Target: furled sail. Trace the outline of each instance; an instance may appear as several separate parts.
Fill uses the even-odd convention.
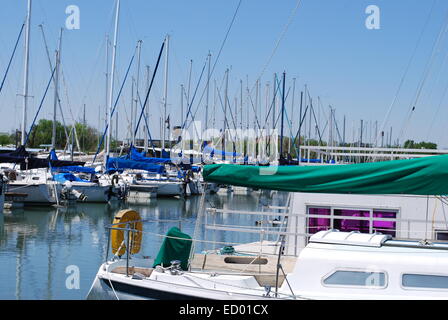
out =
[[[294,192],[315,193],[358,194],[398,194],[421,195],[448,195],[448,155],[442,155],[416,159],[346,165],[308,166],[292,166],[264,167],[218,164],[205,166],[203,172],[204,180],[210,182],[255,188]]]

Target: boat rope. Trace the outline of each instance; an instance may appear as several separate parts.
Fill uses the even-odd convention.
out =
[[[120,300],[113,286],[112,282],[110,278],[110,273],[108,277],[107,279],[108,279],[113,292],[117,300]]]
[[[408,112],[408,116],[403,125],[401,129],[400,133],[398,137],[398,142],[405,135],[407,128],[415,111],[424,87],[429,76],[432,70],[435,59],[435,57],[439,50],[442,40],[448,32],[448,12],[447,15],[437,38],[433,46],[431,55],[427,63],[421,80],[417,89],[416,95],[413,103],[410,107],[410,109]]]
[[[19,35],[15,44],[12,55],[11,56],[8,64],[2,81],[0,85],[0,94],[2,90],[6,79],[10,69],[13,59],[15,55],[16,50],[25,26],[25,23],[23,23],[19,33]]]
[[[378,131],[378,135],[375,138],[375,146],[379,145],[378,144],[378,140],[381,136],[381,133],[385,131],[385,128],[391,113],[397,101],[403,85],[412,64],[414,60],[417,50],[420,45],[423,35],[426,30],[435,7],[436,1],[437,0],[433,0],[433,3],[430,11],[428,15],[417,42],[410,59],[405,69],[405,71],[401,79],[395,95],[392,101],[380,127],[382,129]]]
[[[434,127],[434,125],[438,118],[438,115],[442,106],[443,103],[448,92],[448,82],[447,85],[445,87],[442,95],[438,106],[433,118],[429,127],[426,140],[430,141],[430,135]]]
[[[165,41],[163,41],[156,64],[154,70],[152,78],[148,89],[146,95],[142,110],[141,110],[139,118],[135,128],[134,135],[135,136],[137,136],[137,134],[139,127],[140,123],[148,103],[149,96],[153,86],[155,77],[157,73],[161,58],[165,45]],[[129,149],[132,149],[133,145],[131,143],[131,148]]]
[[[34,127],[35,125],[35,123],[43,105],[46,96],[49,88],[54,76],[55,70],[56,72],[56,67],[55,67],[52,72],[50,79],[47,85],[46,89],[42,98],[39,106],[32,123],[29,131],[26,136],[25,143],[24,141],[24,145],[25,147],[27,143]]]
[[[236,8],[234,13],[230,24],[227,30],[224,38],[222,42],[217,56],[210,73],[207,78],[207,84],[209,84],[211,78],[214,73],[215,69],[223,50],[229,36],[232,28],[234,24],[238,13],[242,3],[242,0],[239,0],[239,2]],[[198,102],[198,105],[196,109],[194,114],[196,115],[197,112],[201,104],[207,90],[207,86],[205,86],[205,87],[200,98]],[[193,103],[194,99],[194,96],[190,103],[190,108]],[[204,66],[204,70],[207,63],[207,60]],[[185,121],[186,122],[188,117],[188,113]],[[198,87],[200,82],[199,80],[198,85]],[[188,99],[187,102],[188,104]]]
[[[301,3],[301,0],[298,0],[294,9],[293,9],[287,22],[271,53],[260,74],[255,82],[256,83],[261,80],[261,79],[276,53],[279,47],[281,42],[285,36],[289,28],[292,23],[294,18]],[[255,89],[255,84],[253,88],[252,88],[251,92]]]
[[[124,86],[126,82],[128,75],[134,60],[135,56],[135,51],[132,57],[127,70],[116,99],[110,116],[111,120],[115,111]],[[99,154],[100,150],[105,138],[109,125],[110,124],[107,124],[101,139],[98,145],[97,150],[93,159],[92,164],[96,161],[97,155]]]
[[[202,240],[191,238],[193,239],[188,239],[177,237],[169,236],[152,232],[144,231],[140,232],[143,234],[147,234],[163,238],[178,240],[185,241],[189,241],[193,243],[197,242],[198,243],[217,244],[227,246],[228,246],[244,245],[248,243],[240,242],[226,242],[216,241]],[[274,255],[269,253],[268,253],[264,253],[264,255]],[[246,253],[245,251],[241,251],[239,252]]]

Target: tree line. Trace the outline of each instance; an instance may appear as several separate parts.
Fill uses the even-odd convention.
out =
[[[75,122],[75,126],[65,126],[57,120],[56,125],[56,149],[62,150],[71,148],[68,147],[73,143],[75,150],[78,150],[78,145],[81,152],[94,152],[97,150],[98,144],[102,136],[102,132],[99,132],[97,129],[85,124],[79,122]],[[33,148],[40,148],[44,145],[50,145],[52,140],[53,124],[53,120],[41,119],[34,127],[28,139],[26,147]],[[0,145],[4,146],[9,145],[13,145],[18,146],[20,143],[20,131],[17,131],[10,134],[0,134]],[[118,142],[112,139],[111,146],[113,148],[118,146]]]

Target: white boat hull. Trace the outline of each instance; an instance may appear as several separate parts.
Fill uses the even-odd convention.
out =
[[[48,205],[56,203],[55,194],[56,191],[53,185],[40,183],[38,184],[16,183],[9,183],[7,189],[8,192],[16,193],[20,193],[27,194],[27,197],[24,198],[23,202],[28,205],[32,204],[39,205]]]

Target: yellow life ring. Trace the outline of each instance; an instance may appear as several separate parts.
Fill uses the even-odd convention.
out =
[[[126,210],[122,210],[115,215],[113,223],[113,228],[128,228],[133,229],[138,231],[136,232],[129,232],[130,242],[131,254],[135,254],[139,252],[141,248],[142,234],[143,227],[139,213],[133,210],[127,209]],[[127,240],[125,235],[127,232],[126,230],[122,230],[112,229],[111,234],[111,240],[112,250],[113,254],[120,256],[124,255],[126,251]]]

